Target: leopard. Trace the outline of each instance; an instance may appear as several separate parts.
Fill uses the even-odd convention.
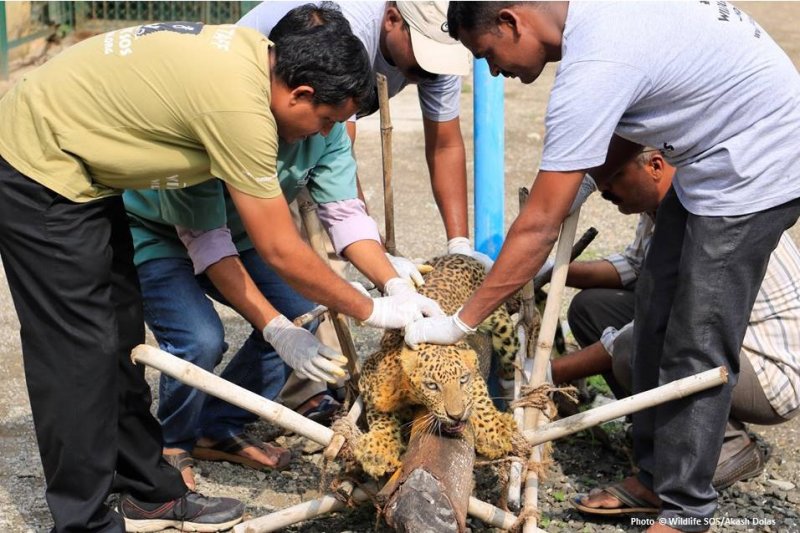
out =
[[[511,454],[520,434],[511,414],[499,411],[490,398],[485,381],[479,370],[478,356],[466,340],[450,345],[421,344],[416,350],[406,347],[401,330],[387,330],[382,337],[379,349],[368,357],[363,364],[359,384],[364,402],[368,431],[360,436],[353,450],[356,459],[367,474],[377,479],[400,468],[400,459],[406,447],[403,437],[403,426],[413,418],[414,409],[421,406],[428,410],[427,430],[467,439],[473,443],[476,453],[488,459],[497,459]],[[447,315],[455,313],[485,278],[485,269],[478,261],[466,255],[452,254],[434,258],[426,264],[433,268],[423,276],[425,282],[419,289],[420,293],[437,301]],[[480,325],[480,330],[492,332],[492,348],[500,354],[501,359],[512,360],[519,346],[511,318],[502,305]]]

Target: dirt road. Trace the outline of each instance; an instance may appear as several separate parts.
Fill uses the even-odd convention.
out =
[[[44,498],[44,481],[36,447],[21,360],[17,321],[4,279],[0,281],[0,471],[0,532],[47,531],[52,526]],[[424,161],[420,115],[414,92],[409,89],[392,101],[394,129],[396,225],[398,247],[406,256],[429,257],[445,252],[445,235],[429,188]],[[720,515],[735,519],[751,519],[751,526],[719,527],[716,531],[800,531],[800,417],[779,427],[754,428],[772,448],[772,457],[763,476],[727,490],[722,496]],[[622,436],[611,428],[612,441],[606,446],[584,434],[556,442],[554,461],[542,491],[542,526],[549,531],[640,531],[628,521],[589,522],[570,508],[566,501],[571,495],[622,477],[629,469]],[[209,494],[234,496],[246,501],[248,513],[255,516],[317,496],[321,455],[299,438],[281,438],[296,451],[294,465],[283,473],[261,473],[225,464],[200,463],[199,490]],[[526,87],[515,81],[506,82],[506,227],[517,212],[517,188],[530,185],[540,157],[545,107],[554,70],[551,66],[535,84]],[[625,247],[634,232],[635,217],[623,217],[599,198],[590,199],[583,211],[579,232],[593,224],[601,233],[584,257],[595,258]],[[783,46],[796,65],[800,65],[800,4],[767,2],[741,5]],[[376,117],[361,122],[356,147],[361,177],[374,215],[383,223],[380,178],[380,147]],[[295,527],[291,531],[326,532],[374,530],[375,516],[370,506]],[[237,316],[223,310],[230,345],[237,346],[249,332]],[[463,128],[471,152],[472,94],[469,81],[462,92]],[[357,339],[362,356],[374,346],[376,334],[357,329]],[[490,471],[478,477],[479,494],[490,495],[497,480]],[[156,373],[147,371],[151,384],[156,384]],[[475,531],[486,530],[478,523],[471,524]],[[797,228],[791,229],[796,240],[800,235]],[[259,427],[258,431],[271,432],[268,427]]]

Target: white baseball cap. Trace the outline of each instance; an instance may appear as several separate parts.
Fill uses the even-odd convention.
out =
[[[448,1],[427,1],[397,1],[396,5],[403,18],[409,27],[414,55],[421,68],[433,74],[465,75],[469,73],[471,62],[471,53],[456,40],[451,38],[448,32],[447,15]]]

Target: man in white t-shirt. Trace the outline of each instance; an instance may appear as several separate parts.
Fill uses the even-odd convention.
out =
[[[475,250],[470,242],[467,212],[466,157],[459,119],[460,109],[461,76],[469,74],[470,56],[466,49],[447,34],[446,1],[343,2],[339,5],[353,32],[362,42],[373,61],[374,70],[386,76],[390,98],[411,83],[417,84],[423,119],[425,150],[433,193],[445,227],[448,253],[460,253],[474,257],[488,269],[493,263],[489,257]],[[260,4],[242,18],[237,25],[253,28],[268,36],[275,24],[292,8],[307,2],[297,1],[267,1]],[[352,117],[346,125],[353,143],[356,136],[356,118]]]
[[[643,145],[658,147],[669,163],[677,168],[672,189],[660,204],[651,247],[637,285],[633,367],[634,394],[720,365],[729,369],[729,383],[633,415],[634,453],[641,472],[621,484],[635,494],[655,493],[661,503],[659,518],[647,531],[706,531],[717,506],[712,480],[739,371],[739,356],[748,319],[770,256],[784,231],[800,217],[800,76],[787,55],[751,17],[727,2],[582,2],[451,2],[448,13],[449,30],[477,56],[486,58],[492,72],[533,83],[548,62],[560,61],[548,106],[543,156],[530,199],[510,229],[497,261],[485,281],[456,315],[437,319],[422,319],[406,327],[406,341],[412,345],[423,342],[451,343],[463,337],[539,270],[549,253],[585,173],[590,170],[600,185]]]

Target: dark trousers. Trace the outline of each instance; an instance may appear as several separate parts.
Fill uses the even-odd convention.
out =
[[[576,295],[571,302],[567,315],[569,326],[578,344],[584,348],[600,340],[603,331],[609,326],[619,330],[634,319],[634,304],[635,300],[634,291],[629,289],[590,288],[583,290]],[[602,375],[616,397],[621,398],[628,396],[629,392],[618,381],[611,370]]]
[[[680,203],[674,191],[670,190],[659,206],[654,235],[637,286],[633,365],[633,392],[637,393],[718,366],[725,366],[731,374],[727,384],[633,414],[634,453],[640,469],[639,479],[658,494],[664,503],[661,515],[673,527],[686,531],[704,531],[708,526],[701,520],[713,516],[716,508],[716,494],[711,483],[722,443],[731,404],[731,392],[738,379],[740,350],[753,304],[763,278],[770,256],[783,232],[794,224],[800,214],[800,198],[761,212],[735,217],[705,217],[690,214]]]
[[[121,198],[117,197],[76,204],[17,172],[0,157],[0,252],[21,328],[23,360],[38,444],[47,485],[46,497],[57,532],[124,531],[122,518],[103,504],[110,491],[126,491],[148,502],[169,501],[187,492],[179,473],[161,460],[161,434],[159,425],[150,413],[151,394],[144,377],[144,369],[131,364],[130,349],[145,339],[138,279],[132,261],[132,243]]]

